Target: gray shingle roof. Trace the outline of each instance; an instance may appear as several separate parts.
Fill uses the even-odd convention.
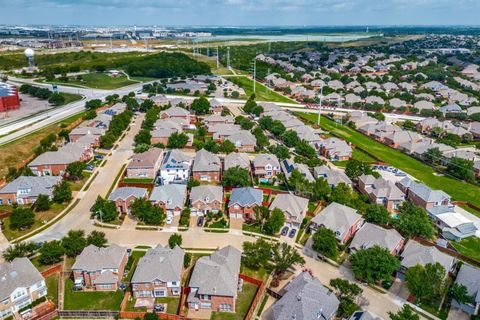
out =
[[[476,303],[480,303],[480,269],[479,269],[467,264],[463,264],[458,272],[457,277],[455,283],[464,285],[466,287],[469,294],[474,297]]]
[[[179,169],[187,169],[190,167],[192,159],[181,151],[177,149],[172,149],[174,150],[169,150],[165,155],[162,161],[161,169],[164,170],[181,168]]]
[[[224,159],[224,170],[228,170],[228,169],[233,167],[238,166],[241,168],[250,168],[250,160],[247,154],[245,153],[229,153]]]
[[[342,240],[350,228],[356,223],[360,220],[364,221],[359,213],[358,215],[357,210],[356,210],[347,206],[334,202],[326,207],[311,220],[311,222],[319,226],[323,226],[328,229],[332,231],[336,234],[336,239]]]
[[[221,169],[221,163],[220,158],[216,155],[204,149],[202,149],[197,152],[194,160],[193,171],[206,171],[213,172],[220,171]]]
[[[377,245],[383,248],[385,248],[391,251],[396,247],[398,243],[404,239],[396,230],[392,229],[385,229],[373,224],[369,223],[365,223],[361,229],[357,231],[349,247],[356,250],[367,249],[373,247]]]
[[[253,161],[254,167],[263,167],[269,164],[273,166],[274,167],[280,167],[279,159],[275,156],[277,155],[269,154],[258,154],[254,159]]]
[[[142,257],[138,263],[137,267],[131,281],[133,283],[139,283],[152,282],[155,280],[159,280],[163,282],[167,282],[180,281],[183,267],[183,262],[185,253],[178,245],[171,249],[167,246],[164,247],[160,244],[153,248],[148,250],[144,257]]]
[[[87,246],[77,258],[75,262],[72,267],[72,270],[95,271],[106,269],[118,269],[123,258],[127,253],[127,248],[113,244],[108,247],[104,248],[100,248],[93,245]]]
[[[60,182],[62,178],[58,176],[20,176],[14,180],[6,185],[0,190],[0,194],[11,193],[17,193],[21,189],[25,189],[30,190],[26,193],[18,194],[18,196],[23,198],[28,197],[36,197],[41,194],[52,196],[54,186]]]
[[[444,268],[446,273],[449,271],[454,261],[454,258],[442,252],[433,246],[425,246],[413,240],[409,240],[404,249],[401,255],[402,258],[401,263],[402,267],[408,268],[412,267],[418,264],[424,266],[427,264],[433,264],[437,262],[441,264]]]
[[[287,180],[295,169],[299,171],[308,181],[313,182],[314,178],[308,166],[304,164],[300,163],[296,163],[291,160],[287,159],[286,159],[281,162],[281,168]]]
[[[405,177],[399,182],[403,185],[408,185],[409,191],[415,194],[422,199],[427,202],[440,202],[446,199],[452,198],[442,190],[433,190],[424,184],[413,181],[407,177]]]
[[[118,199],[120,199],[124,200],[131,196],[133,196],[138,199],[144,197],[148,194],[148,190],[144,188],[132,187],[122,187],[115,189],[109,196],[109,200],[114,201]]]
[[[147,168],[153,168],[161,156],[163,152],[162,149],[158,148],[152,148],[147,151],[142,153],[134,154],[131,161],[128,166],[127,169]]]
[[[186,200],[186,185],[180,184],[170,184],[166,185],[156,186],[153,190],[150,197],[150,201],[154,202],[158,202],[160,201],[166,204],[166,209],[183,208]]]
[[[293,220],[296,222],[301,223],[304,217],[303,213],[307,210],[309,200],[292,194],[278,194],[272,202],[270,206],[270,210],[277,208],[281,210],[285,213],[287,220]]]
[[[250,207],[254,205],[261,206],[263,199],[263,191],[260,189],[251,188],[250,186],[245,188],[234,188],[231,193],[229,202],[228,207],[230,207],[234,205],[238,205],[242,207]]]
[[[223,189],[221,186],[207,185],[202,185],[200,186],[196,186],[191,189],[190,195],[190,199],[191,203],[193,203],[197,201],[207,202],[209,203],[216,200],[217,201],[222,202],[223,200]]]
[[[307,272],[303,272],[285,287],[286,293],[272,306],[274,320],[290,320],[294,319],[299,320],[330,319],[334,316],[339,306],[339,301],[333,292],[324,287],[318,279],[313,277]]]
[[[6,298],[18,288],[21,287],[30,287],[35,284],[45,279],[43,277],[40,273],[34,266],[29,259],[24,257],[25,258],[16,258],[11,262],[7,262],[0,264],[0,298],[2,301]]]

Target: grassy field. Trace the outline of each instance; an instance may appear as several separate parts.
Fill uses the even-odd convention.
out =
[[[338,124],[331,120],[324,117],[321,123],[321,128],[327,130],[335,135],[352,143],[359,148],[367,151],[380,160],[406,172],[432,188],[442,190],[452,196],[453,200],[467,201],[480,207],[480,188],[476,186],[445,176],[438,175],[431,167],[401,152],[386,146],[348,127]],[[295,113],[304,119],[312,122],[316,121],[316,114]]]
[[[65,283],[64,306],[64,310],[103,310],[114,311],[119,310],[123,297],[123,293],[119,290],[115,292],[103,292],[99,291],[85,292],[77,292],[73,291],[73,279],[68,278]]]
[[[90,88],[101,89],[115,89],[130,85],[136,83],[135,81],[128,80],[126,76],[112,77],[104,73],[91,73],[82,75],[83,81],[77,80],[70,80],[64,84],[71,85],[76,85],[85,86]]]
[[[352,156],[352,158],[363,162],[370,163],[374,163],[376,160],[372,157],[366,153],[358,149],[353,149]],[[333,162],[336,166],[341,167],[346,167],[347,161],[335,161]]]
[[[274,91],[266,87],[257,81],[256,86],[256,100],[263,101],[267,101],[289,103],[297,103],[297,102]],[[226,77],[228,80],[241,87],[245,90],[246,95],[249,96],[253,93],[253,80],[247,77],[241,76],[232,76],[230,77]]]
[[[468,237],[470,238],[466,238],[459,242],[456,242],[452,241],[451,243],[455,248],[457,250],[462,254],[469,257],[480,261],[480,238],[474,237]]]
[[[212,312],[211,320],[242,320],[244,319],[253,300],[257,291],[258,287],[250,283],[245,282],[242,291],[238,293],[236,304],[236,308],[235,313],[223,312]]]
[[[66,105],[68,104],[82,99],[82,95],[67,93],[63,93],[63,92],[59,94],[61,95],[65,98],[65,102],[61,105]]]

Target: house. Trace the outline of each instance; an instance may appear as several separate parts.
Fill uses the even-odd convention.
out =
[[[58,176],[20,176],[0,189],[0,205],[8,205],[17,204],[24,205],[36,203],[35,202],[39,195],[47,195],[51,200],[55,186],[61,182],[62,178]]]
[[[190,292],[187,297],[187,303],[190,310],[195,310],[204,309],[216,311],[231,312],[235,312],[237,294],[241,289],[239,277],[241,258],[241,252],[237,249],[231,246],[227,246],[215,252],[209,256],[204,256],[198,259],[193,270],[189,283]]]
[[[428,264],[432,264],[439,263],[444,268],[446,275],[454,269],[455,260],[454,257],[442,252],[434,246],[425,246],[414,240],[409,240],[405,246],[403,251],[400,256],[401,264],[400,274],[404,274],[408,268],[418,265],[424,266]]]
[[[275,178],[278,173],[280,173],[280,164],[278,159],[276,155],[270,154],[259,154],[253,159],[254,174],[260,181],[265,183],[271,181],[271,179]]]
[[[183,264],[185,253],[178,245],[172,249],[167,246],[164,247],[159,244],[154,248],[150,248],[146,253],[139,261],[137,265],[131,281],[132,292],[135,298],[144,297],[153,297],[157,298],[175,296],[180,296],[181,292],[181,285]]]
[[[182,133],[184,125],[182,123],[179,119],[185,121],[179,117],[174,119],[160,119],[154,124],[155,129],[151,131],[151,144],[158,144],[160,143],[164,145],[168,145],[168,140],[171,135],[175,133]]]
[[[150,196],[149,200],[156,205],[162,208],[167,215],[172,216],[179,216],[184,208],[185,206],[187,194],[187,186],[183,184],[168,184],[154,187]]]
[[[479,314],[480,304],[480,269],[474,267],[466,263],[461,266],[456,278],[455,283],[466,287],[469,296],[473,297],[473,301],[470,303],[460,303],[453,299],[452,302],[452,306],[465,312],[473,316]]]
[[[269,209],[272,211],[276,208],[280,209],[285,215],[285,223],[291,227],[299,228],[303,220],[306,216],[307,211],[308,207],[308,199],[288,193],[286,194],[278,194],[274,199],[270,205]]]
[[[241,130],[229,136],[224,139],[233,143],[237,152],[253,152],[255,151],[256,143],[256,139],[254,135],[249,131],[245,130]]]
[[[13,315],[15,313],[31,304],[38,299],[47,296],[47,289],[45,279],[28,258],[23,257],[21,258],[16,258],[10,262],[5,262],[0,264],[0,273],[1,277],[0,282],[0,311],[0,318],[3,319]]]
[[[416,182],[407,177],[406,177],[396,183],[400,190],[401,190],[407,195],[407,199],[414,204],[422,207],[427,210],[437,206],[450,206],[451,197],[443,191],[439,190],[433,190],[427,186],[421,183]]]
[[[358,187],[360,191],[364,194],[368,195],[369,199],[374,203],[382,205],[387,208],[388,212],[395,212],[401,205],[405,200],[405,195],[392,181],[388,181],[381,177],[377,178],[371,175],[361,175],[358,180]]]
[[[292,130],[296,132],[299,139],[307,141],[311,146],[314,146],[322,141],[321,135],[322,131],[319,129],[314,129],[310,126],[304,125],[300,126],[297,126],[291,129]]]
[[[450,113],[460,113],[463,111],[461,107],[459,105],[455,104],[449,104],[451,105],[446,105],[439,108],[439,111],[443,113],[443,114]]]
[[[394,229],[385,229],[381,227],[371,223],[367,222],[357,231],[349,247],[350,251],[356,251],[371,248],[377,246],[387,249],[392,255],[397,255],[401,250],[403,246],[405,239]]]
[[[95,290],[100,291],[116,291],[121,283],[124,271],[128,258],[127,248],[113,244],[108,247],[97,247],[93,245],[87,246],[77,258],[72,267],[75,287]]]
[[[229,115],[225,116],[222,116],[217,114],[213,114],[205,118],[203,121],[208,130],[209,126],[213,126],[221,124],[233,125],[235,121],[234,120],[233,116]]]
[[[181,151],[177,149],[173,149],[166,152],[163,159],[160,169],[160,175],[161,183],[165,185],[174,183],[177,184],[186,184],[189,178],[190,174],[190,170],[192,163],[192,158],[186,155]]]
[[[188,124],[192,123],[192,119],[193,117],[188,110],[185,109],[180,107],[171,107],[167,109],[160,112],[160,119],[173,119],[178,118],[186,120]]]
[[[257,189],[249,187],[242,188],[234,188],[231,193],[228,205],[228,208],[230,219],[235,218],[244,220],[255,220],[254,212],[254,208],[262,205],[263,199],[263,192],[261,189]]]
[[[426,110],[434,110],[435,106],[431,101],[421,100],[414,103],[413,107],[419,110],[419,111]]]
[[[135,200],[141,198],[147,198],[148,194],[148,190],[144,188],[132,187],[121,187],[114,190],[109,196],[108,200],[115,202],[115,205],[119,214],[126,214],[130,212],[131,203]]]
[[[346,141],[333,137],[323,140],[319,145],[319,150],[321,155],[331,160],[336,161],[344,161],[350,159],[352,155],[352,149],[350,145]]]
[[[397,98],[392,98],[394,99],[389,100],[389,105],[395,109],[399,109],[400,108],[408,106],[406,102],[402,100]]]
[[[471,215],[462,208],[458,206],[437,206],[427,209],[427,211],[430,217],[435,223],[436,227],[441,230],[442,236],[446,239],[454,241],[459,241],[468,237],[476,236],[478,229],[472,220],[468,218]]]
[[[147,151],[142,153],[137,153],[133,155],[131,160],[126,169],[126,178],[143,178],[154,179],[157,175],[161,162],[161,157],[163,153],[162,149],[158,148],[152,148]]]
[[[300,320],[315,319],[329,320],[334,319],[339,306],[340,302],[334,293],[322,285],[321,282],[307,271],[303,271],[285,286],[283,295],[279,300],[275,302],[271,308],[274,320],[289,320],[296,319]]]
[[[215,115],[219,115],[222,113],[223,109],[223,103],[221,103],[217,98],[216,100],[215,98],[210,100],[210,112]]]
[[[190,194],[190,202],[192,214],[202,216],[206,214],[211,211],[216,212],[223,210],[223,189],[221,186],[203,185],[201,186],[197,186],[192,188]]]
[[[380,97],[376,96],[367,96],[365,99],[365,103],[375,105],[373,104],[383,105],[381,106],[385,105],[385,100]]]
[[[296,163],[289,159],[284,159],[286,160],[281,161],[281,168],[287,180],[291,177],[290,176],[294,170],[297,170],[307,181],[312,182],[315,180],[308,166],[304,164],[300,163]]]
[[[99,142],[99,138],[106,132],[106,129],[101,127],[93,127],[85,126],[83,127],[78,127],[73,129],[69,134],[69,141],[71,142],[75,142],[79,139],[87,135],[91,135],[95,136],[98,141],[96,142]]]
[[[241,168],[246,169],[250,172],[251,170],[250,160],[247,154],[245,153],[237,153],[233,152],[225,156],[224,161],[224,169],[225,171],[229,169],[237,166]]]
[[[310,230],[316,232],[319,228],[323,227],[332,231],[340,244],[344,244],[348,242],[361,227],[364,222],[364,220],[361,215],[357,213],[357,210],[335,202],[332,202],[314,217],[310,222]]]
[[[198,181],[205,182],[212,182],[219,183],[221,178],[221,174],[222,164],[218,156],[204,149],[200,149],[196,154],[194,159],[193,170],[192,168],[193,179]]]
[[[397,148],[402,144],[409,142],[418,142],[422,140],[423,138],[422,136],[415,132],[404,130],[400,131],[398,131],[392,132],[386,135],[383,139],[383,143],[393,148]]]
[[[316,167],[313,170],[313,174],[315,179],[322,178],[324,178],[327,182],[332,188],[338,186],[338,184],[343,183],[351,187],[352,187],[352,182],[344,172],[340,170],[336,169],[331,169],[325,165],[320,166]]]

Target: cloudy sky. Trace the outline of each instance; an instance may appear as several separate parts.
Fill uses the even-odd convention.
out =
[[[92,25],[251,25],[295,25],[299,26],[338,25],[463,25],[480,23],[480,0],[0,0],[0,24],[69,24]]]

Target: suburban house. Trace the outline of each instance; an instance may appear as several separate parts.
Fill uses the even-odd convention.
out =
[[[352,155],[352,149],[350,145],[345,141],[334,137],[325,139],[318,145],[319,149],[321,155],[331,160],[338,161],[342,161],[350,159]]]
[[[133,155],[131,160],[126,169],[126,178],[144,178],[153,179],[155,178],[160,167],[161,162],[161,158],[163,151],[159,148],[152,148],[147,151],[142,153],[137,153]]]
[[[183,133],[183,128],[187,125],[186,120],[181,118],[176,118],[172,119],[159,119],[155,124],[155,129],[151,131],[151,143],[156,144],[160,143],[166,146],[168,144],[168,140],[172,134],[177,133]]]
[[[427,210],[437,206],[451,206],[451,197],[443,191],[439,190],[433,190],[424,184],[416,182],[407,177],[405,177],[400,181],[396,183],[400,190],[401,190],[407,195],[407,199],[414,204],[422,207]]]
[[[187,196],[187,186],[182,184],[171,184],[167,185],[162,185],[154,187],[150,196],[150,201],[163,209],[167,216],[179,216],[181,212],[185,207],[186,200]]]
[[[198,215],[202,216],[211,211],[216,212],[223,210],[223,187],[219,186],[205,185],[200,186],[192,187],[190,194],[190,201],[191,211],[193,215]]]
[[[329,320],[334,319],[339,306],[340,302],[334,293],[322,285],[320,281],[307,271],[303,271],[284,287],[282,297],[272,305],[271,309],[274,320],[310,319],[316,319]]]
[[[186,299],[189,309],[197,311],[201,309],[229,312],[235,312],[237,294],[242,288],[241,281],[239,277],[241,258],[241,252],[237,249],[231,246],[227,246],[213,253],[209,256],[204,256],[198,259],[193,270],[189,283],[190,291]]]
[[[251,167],[250,160],[247,154],[245,153],[238,153],[232,152],[225,156],[224,161],[224,169],[225,171],[229,169],[230,168],[237,167],[237,166],[241,168],[246,169],[250,172],[251,171]]]
[[[454,269],[455,260],[454,257],[442,252],[434,246],[425,246],[414,240],[409,240],[405,246],[403,251],[400,256],[401,264],[400,274],[404,274],[408,268],[418,265],[424,266],[428,264],[434,264],[438,262],[445,270],[445,276]]]
[[[225,140],[227,140],[233,143],[237,152],[253,152],[255,151],[256,143],[256,139],[254,135],[249,131],[245,130],[241,130],[225,138]]]
[[[466,263],[461,266],[456,278],[455,283],[466,287],[469,296],[473,296],[473,302],[469,303],[460,303],[453,299],[452,302],[452,306],[462,310],[470,315],[478,315],[480,308],[480,269],[474,267]]]
[[[259,154],[253,159],[254,174],[259,180],[261,182],[268,182],[272,179],[275,178],[278,173],[280,173],[280,164],[278,159],[276,155],[270,154]]]
[[[235,121],[234,120],[233,116],[229,115],[225,116],[223,116],[216,114],[212,114],[204,119],[203,121],[207,129],[211,126],[222,124],[233,125]]]
[[[174,119],[178,118],[186,120],[186,124],[191,124],[194,117],[195,116],[191,115],[189,111],[183,108],[179,107],[171,107],[167,109],[160,112],[160,119]]]
[[[293,171],[296,170],[304,177],[307,181],[312,182],[314,181],[314,178],[308,166],[304,164],[300,163],[296,163],[289,159],[284,159],[286,160],[281,161],[281,168],[284,174],[286,179],[288,180]]]
[[[51,200],[55,186],[61,182],[62,178],[58,176],[20,176],[0,189],[0,205],[25,204],[34,204],[39,195],[47,195]]]
[[[139,260],[131,281],[132,290],[134,298],[145,297],[159,297],[180,296],[181,292],[181,285],[183,265],[185,252],[178,245],[171,249],[167,246],[164,247],[159,244],[154,248],[150,248],[143,257]]]
[[[210,101],[210,112],[215,115],[219,115],[222,113],[223,109],[223,104],[217,99],[213,99],[211,100]]]
[[[202,182],[212,182],[219,183],[221,180],[221,176],[222,164],[218,156],[204,149],[201,149],[196,153],[192,170],[193,179]]]
[[[338,184],[343,183],[351,187],[352,186],[352,182],[344,172],[340,170],[336,169],[332,169],[325,165],[320,166],[316,167],[313,170],[313,175],[315,179],[317,179],[321,178],[325,179],[330,186],[331,188],[338,186]]]
[[[162,185],[171,184],[187,184],[190,174],[190,170],[192,163],[192,158],[186,155],[181,151],[177,149],[173,149],[166,152],[163,158],[160,168],[160,177]]]
[[[394,212],[398,210],[398,209],[405,200],[405,195],[392,181],[388,181],[381,177],[376,178],[372,175],[361,175],[358,180],[358,185],[359,189],[362,193],[367,195],[372,202],[385,206],[389,212]]]
[[[116,291],[119,287],[128,258],[127,248],[113,244],[108,247],[103,248],[92,245],[87,246],[77,258],[72,267],[74,282],[75,287],[101,291]]]
[[[307,211],[308,207],[308,199],[288,193],[286,194],[278,194],[274,199],[270,205],[269,209],[272,211],[276,208],[281,209],[285,216],[285,223],[291,227],[299,228],[303,220],[306,216]]]
[[[379,246],[388,250],[392,255],[396,255],[400,252],[403,247],[404,242],[404,238],[394,229],[385,229],[381,227],[371,223],[367,222],[358,230],[353,239],[349,247],[351,251],[358,251],[358,250],[371,248],[375,246]]]
[[[94,127],[84,126],[82,127],[78,127],[73,129],[69,134],[69,141],[71,142],[75,142],[79,140],[81,138],[85,136],[90,135],[94,136],[97,141],[97,145],[98,145],[100,137],[101,136],[106,132],[106,129],[101,127]]]
[[[344,244],[348,242],[362,226],[364,222],[364,220],[361,215],[357,213],[357,210],[341,204],[333,202],[316,215],[310,222],[310,230],[314,232],[323,227],[332,231],[335,235],[340,244]]]
[[[402,131],[396,131],[388,134],[384,137],[383,142],[385,144],[393,148],[398,148],[401,144],[409,142],[418,142],[422,140],[423,138],[422,136],[415,132],[404,130]]]
[[[148,190],[144,188],[132,187],[121,187],[114,190],[109,196],[108,200],[115,202],[115,205],[119,214],[125,214],[130,213],[130,207],[132,202],[137,199],[142,198],[147,198],[148,194]]]
[[[228,205],[228,210],[230,218],[235,218],[244,220],[255,220],[254,212],[254,208],[262,205],[263,199],[263,192],[261,189],[257,189],[249,187],[243,188],[234,188],[231,193]]]
[[[468,218],[471,215],[462,208],[458,206],[437,206],[426,210],[430,217],[435,223],[436,227],[441,230],[443,237],[448,240],[459,241],[467,237],[476,236],[478,229],[472,220]]]
[[[20,258],[16,258],[10,262],[5,262],[0,264],[0,302],[0,318],[6,318],[13,315],[14,313],[18,313],[21,309],[30,305],[36,300],[47,295],[47,289],[45,279],[28,258],[24,257]]]

